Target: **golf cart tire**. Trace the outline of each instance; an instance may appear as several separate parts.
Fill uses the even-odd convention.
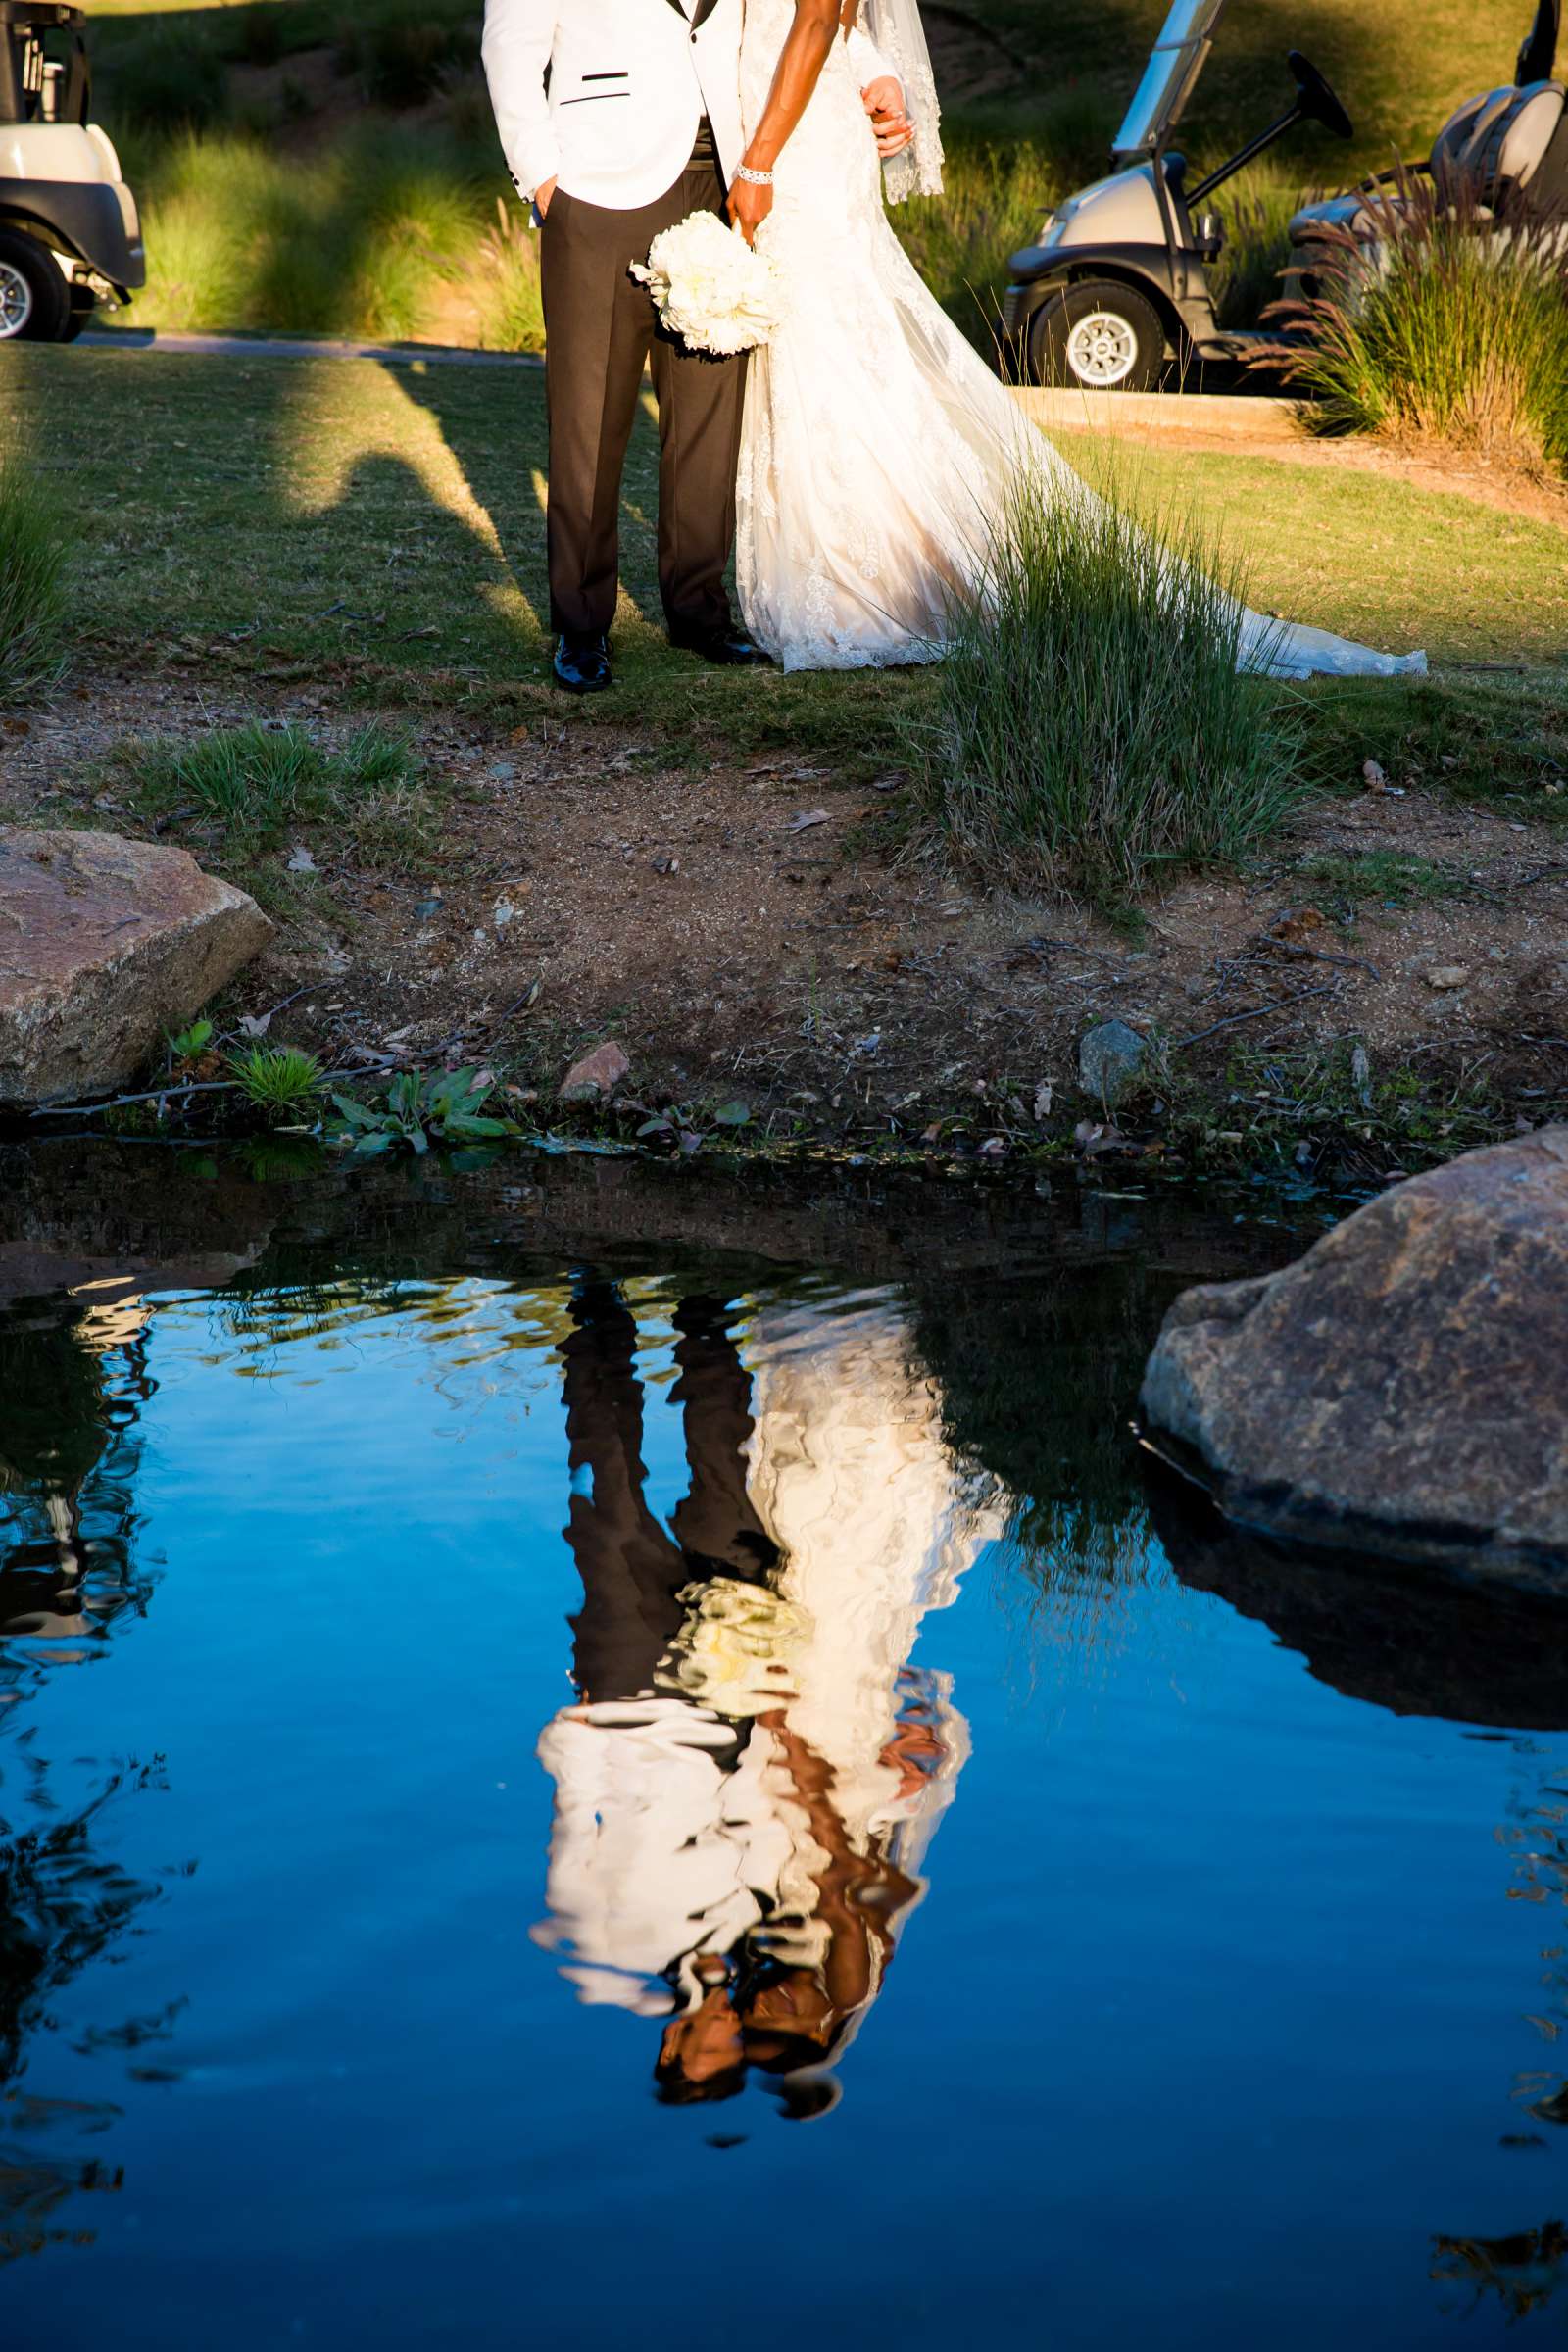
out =
[[[9,228],[0,228],[0,340],[58,341],[70,315],[69,289],[51,254],[31,236]],[[14,296],[19,279],[28,298],[19,323],[7,325],[5,297],[8,287]]]
[[[1030,357],[1034,381],[1044,386],[1064,386],[1093,391],[1150,391],[1157,387],[1165,359],[1166,328],[1152,303],[1136,289],[1114,280],[1082,280],[1068,284],[1037,312],[1030,328]]]
[[[56,340],[66,344],[74,342],[92,321],[97,306],[91,299],[79,301],[74,297],[69,301],[66,315]]]

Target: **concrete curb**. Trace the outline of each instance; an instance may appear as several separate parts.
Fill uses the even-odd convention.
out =
[[[1274,396],[1161,393],[1096,392],[1064,389],[1019,389],[1014,394],[1035,423],[1044,429],[1164,429],[1287,442],[1298,438],[1302,427],[1303,404]]]

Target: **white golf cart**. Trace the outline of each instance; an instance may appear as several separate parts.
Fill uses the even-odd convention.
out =
[[[0,340],[71,341],[80,332],[98,304],[124,305],[145,281],[145,260],[135,200],[122,180],[115,148],[103,130],[89,121],[90,85],[82,9],[49,0],[0,0]]]
[[[1187,186],[1188,161],[1168,144],[1207,63],[1228,0],[1174,0],[1112,151],[1113,173],[1067,200],[1046,219],[1038,243],[1011,256],[1003,318],[1005,363],[1017,379],[1096,390],[1151,390],[1170,361],[1240,359],[1275,337],[1221,329],[1206,272],[1224,246],[1221,215],[1201,208],[1212,192],[1302,122],[1314,122],[1342,140],[1354,136],[1350,119],[1323,75],[1298,52],[1288,53],[1297,100],[1285,114],[1194,186]]]

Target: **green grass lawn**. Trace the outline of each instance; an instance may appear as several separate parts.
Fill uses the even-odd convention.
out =
[[[537,604],[543,592],[545,424],[542,372],[431,366],[135,356],[12,348],[0,354],[0,445],[34,458],[82,536],[81,602],[94,633],[124,647],[235,630],[304,657],[350,650],[413,667],[451,666],[532,675],[543,664]],[[1249,558],[1258,605],[1400,651],[1424,644],[1435,660],[1568,660],[1568,542],[1556,528],[1364,472],[1306,468],[1279,460],[1142,449],[1117,468],[1129,490],[1153,508],[1179,496]],[[623,501],[627,647],[657,638],[654,544],[657,446],[651,418],[635,433]],[[1103,455],[1089,434],[1057,436],[1068,459],[1095,472]]]
[[[624,491],[618,690],[584,710],[549,694],[543,629],[545,416],[541,372],[291,360],[171,358],[15,347],[0,351],[0,450],[32,466],[78,538],[74,584],[79,666],[182,663],[245,676],[337,672],[347,693],[368,703],[546,701],[560,717],[646,729],[674,758],[735,757],[782,744],[872,775],[896,758],[889,727],[919,712],[929,682],[919,674],[783,678],[712,672],[668,649],[661,629],[655,571],[656,432],[646,416],[635,434]],[[1447,676],[1427,692],[1384,684],[1310,690],[1310,731],[1334,747],[1335,776],[1352,782],[1363,755],[1391,758],[1385,730],[1396,710],[1416,734],[1446,726],[1460,758],[1454,788],[1485,791],[1544,756],[1568,760],[1568,538],[1559,530],[1376,475],[1298,466],[1282,461],[1157,451],[1133,457],[1122,479],[1151,512],[1179,497],[1250,560],[1258,605],[1398,651],[1424,644],[1436,662],[1521,662],[1525,680]],[[1066,455],[1091,468],[1104,461],[1084,435],[1060,437]]]

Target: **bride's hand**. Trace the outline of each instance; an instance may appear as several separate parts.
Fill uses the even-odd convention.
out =
[[[915,132],[906,113],[904,89],[894,75],[887,74],[869,83],[861,91],[862,102],[870,118],[880,156],[885,159],[901,152],[912,142]]]
[[[769,184],[760,184],[737,177],[731,185],[728,198],[728,213],[732,224],[739,227],[749,244],[754,244],[757,231],[773,207],[773,187]]]

